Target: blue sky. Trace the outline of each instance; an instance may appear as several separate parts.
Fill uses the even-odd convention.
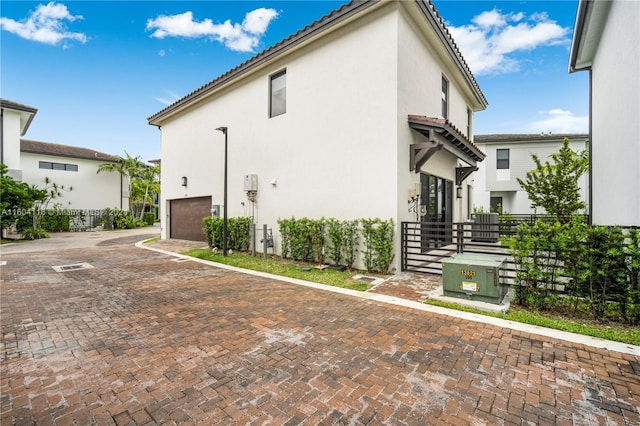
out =
[[[0,7],[0,95],[4,98],[37,108],[38,112],[25,138],[90,148],[116,155],[130,154],[148,160],[160,158],[160,132],[147,124],[147,117],[341,5],[339,1],[69,1],[42,2],[2,0]],[[475,116],[475,134],[495,133],[588,132],[588,77],[586,73],[568,74],[567,69],[577,1],[475,1],[433,0],[434,4],[456,40],[489,102],[489,107]]]

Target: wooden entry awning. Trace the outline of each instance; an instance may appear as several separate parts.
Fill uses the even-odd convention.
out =
[[[419,172],[421,166],[437,151],[444,149],[471,166],[475,168],[477,162],[483,161],[486,156],[478,147],[451,124],[448,120],[437,118],[415,115],[408,115],[408,122],[410,127],[427,138],[428,142],[417,143],[410,146],[410,170]]]

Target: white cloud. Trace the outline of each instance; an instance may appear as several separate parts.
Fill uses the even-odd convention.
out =
[[[177,101],[181,97],[173,91],[167,90],[166,93],[169,97],[155,97],[155,100],[167,106],[172,104]]]
[[[519,67],[518,61],[510,55],[520,51],[532,50],[538,47],[570,42],[567,36],[570,29],[562,27],[548,17],[547,13],[538,13],[528,16],[521,12],[508,14],[504,14],[498,9],[483,12],[472,19],[472,24],[457,27],[449,25],[448,28],[472,71],[477,75],[517,71]]]
[[[588,133],[589,120],[589,116],[575,116],[570,110],[554,109],[547,111],[542,111],[538,114],[542,117],[529,124],[528,129],[530,132],[537,133],[547,132],[556,133]]]
[[[15,34],[25,39],[53,45],[56,45],[66,40],[71,40],[84,43],[89,39],[84,33],[71,32],[67,31],[66,21],[71,22],[83,19],[81,15],[71,15],[65,5],[60,3],[51,2],[45,5],[40,4],[26,19],[19,21],[3,17],[0,18],[0,27],[4,30]]]
[[[261,35],[265,33],[271,21],[278,16],[277,11],[273,9],[259,8],[247,13],[242,24],[243,29],[252,34]]]
[[[259,44],[260,38],[266,31],[270,23],[278,16],[278,12],[273,9],[259,8],[247,13],[242,23],[231,23],[230,19],[220,24],[214,24],[211,19],[207,18],[199,22],[195,20],[191,11],[175,15],[162,15],[147,21],[146,27],[148,31],[154,30],[151,36],[155,38],[176,37],[192,38],[207,37],[222,43],[228,48],[235,51],[252,52]]]

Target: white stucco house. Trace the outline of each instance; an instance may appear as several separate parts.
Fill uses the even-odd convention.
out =
[[[279,247],[277,221],[281,218],[297,217],[350,219],[367,218],[393,219],[396,224],[396,247],[400,240],[399,222],[420,219],[448,222],[466,219],[470,209],[468,178],[485,155],[473,142],[473,113],[487,107],[487,101],[435,8],[428,0],[412,1],[350,2],[208,83],[147,119],[150,124],[161,128],[163,238],[203,239],[201,218],[219,211],[223,202],[225,135],[228,139],[228,217],[250,216],[258,226],[265,224],[274,229],[277,251]],[[418,197],[422,209],[410,202]],[[225,127],[226,135],[215,129]]]
[[[621,0],[605,1],[579,0],[569,63],[569,72],[588,71],[590,78],[590,104],[591,212],[593,224],[640,226],[640,132],[640,30],[638,26],[640,19],[640,2]]]
[[[80,210],[98,210],[106,208],[128,208],[128,181],[116,173],[96,173],[99,165],[115,161],[113,156],[92,149],[30,140],[23,138],[37,112],[36,108],[1,98],[0,103],[2,116],[0,133],[2,137],[1,152],[1,162],[7,165],[10,175],[14,180],[28,183],[42,189],[46,187],[46,178],[60,186],[73,189],[69,191],[62,191],[62,196],[51,203],[59,203],[62,208]]]
[[[60,186],[73,189],[71,191],[63,190],[61,197],[54,199],[51,203],[59,203],[61,207],[66,209],[97,210],[108,208],[128,209],[128,183],[117,173],[97,173],[98,167],[102,164],[114,162],[113,156],[92,149],[30,140],[21,139],[21,168],[23,181],[44,189],[46,178]]]
[[[536,154],[542,163],[551,159],[550,155],[558,152],[567,137],[571,149],[576,152],[584,151],[588,144],[588,134],[488,134],[486,135],[475,135],[474,142],[486,155],[486,160],[478,164],[478,170],[473,177],[473,198],[474,208],[487,212],[499,212],[498,204],[502,212],[512,214],[545,214],[544,209],[535,211],[531,207],[531,202],[526,192],[517,181],[518,178],[525,180],[528,171],[533,170],[536,166],[530,154]],[[581,200],[588,204],[588,179],[585,174],[579,179],[580,194]]]

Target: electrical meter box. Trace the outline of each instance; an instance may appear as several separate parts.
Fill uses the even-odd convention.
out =
[[[460,253],[453,256],[442,264],[443,294],[448,296],[497,304],[501,303],[509,287],[504,284],[503,268],[507,256],[501,255]]]
[[[257,192],[258,188],[258,179],[257,174],[246,174],[248,175],[244,175],[244,191],[247,192]]]

